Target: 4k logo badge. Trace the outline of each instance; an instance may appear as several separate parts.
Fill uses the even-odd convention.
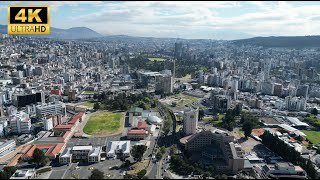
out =
[[[8,6],[8,34],[49,34],[50,32],[50,24],[49,7],[47,6],[41,5],[16,5],[14,6]]]

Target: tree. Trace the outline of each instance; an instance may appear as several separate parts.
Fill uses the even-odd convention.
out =
[[[132,179],[132,175],[128,174],[125,174],[124,177],[124,179]]]
[[[135,161],[141,161],[142,158],[145,151],[146,151],[147,147],[144,145],[136,145],[132,147],[131,154],[133,157]]]
[[[174,155],[177,151],[177,146],[178,145],[174,144],[170,147],[170,155]]]
[[[156,155],[156,159],[159,160],[163,157],[162,156],[161,152],[158,152]]]
[[[104,172],[101,171],[97,169],[94,169],[93,171],[92,169],[91,176],[89,176],[89,179],[104,179]]]
[[[205,179],[209,178],[211,174],[209,174],[211,173],[206,171],[203,175],[204,180]]]
[[[318,115],[318,111],[317,108],[313,108],[311,112],[311,114],[315,115],[316,117]]]
[[[12,166],[7,166],[9,167],[4,167],[2,171],[0,173],[0,179],[8,179],[14,174],[17,169],[16,167]]]
[[[150,179],[146,176],[144,176],[140,179]]]
[[[32,157],[32,161],[30,161],[36,163],[37,166],[42,166],[46,165],[46,164],[48,161],[47,157],[46,157],[44,152],[41,150],[37,148],[36,148],[33,153]]]
[[[148,172],[144,169],[142,170],[137,173],[137,177],[140,179]]]
[[[244,132],[245,137],[248,138],[249,135],[250,137],[253,128],[254,126],[253,122],[247,120],[247,121],[244,122],[242,129]]]
[[[163,145],[160,149],[161,154],[165,154],[166,150],[166,149]]]
[[[171,179],[167,176],[164,176],[163,179]]]
[[[93,107],[95,110],[101,109],[100,108],[100,104],[97,102],[96,102]]]
[[[237,104],[235,108],[234,107],[234,111],[236,116],[240,116],[241,111],[242,109],[242,105],[241,104]]]
[[[203,109],[199,109],[199,118],[198,116],[199,119],[197,120],[203,120],[204,114],[204,110]]]

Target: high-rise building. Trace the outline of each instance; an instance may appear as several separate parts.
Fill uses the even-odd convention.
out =
[[[75,101],[76,99],[76,90],[70,90],[68,94],[68,101]]]
[[[96,73],[95,76],[95,82],[101,82],[102,81],[101,76],[101,74],[100,73]]]
[[[267,82],[263,82],[261,86],[261,93],[264,94],[269,95],[273,95],[274,93],[274,83]]]
[[[283,85],[279,83],[275,83],[274,86],[274,93],[273,94],[280,97],[281,96],[282,96],[283,89]]]
[[[22,111],[20,111],[14,115],[13,115],[9,118],[11,119],[10,122],[11,131],[12,133],[21,134],[26,134],[30,133],[31,127],[31,119],[29,118],[29,114],[26,113]]]
[[[36,92],[38,93],[24,94],[18,94],[13,96],[13,104],[18,107],[25,107],[27,105],[35,104],[39,102],[41,103],[45,103],[45,96],[44,92]]]
[[[179,60],[183,59],[182,58],[182,51],[183,53],[182,46],[183,48],[182,42],[176,42],[175,44],[174,57]]]
[[[158,76],[156,76],[156,80],[155,91],[157,94],[168,94],[173,93],[173,79],[172,75],[162,74]]]
[[[183,117],[183,131],[185,135],[195,134],[196,133],[198,122],[199,110],[198,106],[197,108],[190,106],[186,108],[185,109]]]
[[[309,86],[307,85],[299,85],[296,92],[296,96],[297,96],[300,97],[298,96],[306,98],[308,95]]]
[[[214,111],[223,113],[227,111],[230,108],[231,104],[231,100],[230,96],[226,95],[217,95],[211,94],[212,103],[213,105],[213,109]]]

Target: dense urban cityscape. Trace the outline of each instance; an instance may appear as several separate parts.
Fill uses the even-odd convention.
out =
[[[148,37],[141,37],[122,35],[103,36],[88,28],[80,27],[64,30],[53,28],[49,36],[33,35],[12,35],[5,33],[7,26],[0,24],[0,179],[292,179],[320,179],[320,36],[257,37],[234,40],[195,39]]]

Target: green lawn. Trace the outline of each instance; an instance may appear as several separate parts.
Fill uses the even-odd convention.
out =
[[[202,118],[204,119],[203,120],[206,122],[213,121],[213,117],[211,116],[206,116]]]
[[[90,118],[85,126],[83,130],[86,134],[93,135],[105,135],[114,133],[118,131],[120,127],[122,115],[121,113],[103,112],[97,112],[93,114],[92,114]]]
[[[320,143],[320,131],[303,130],[302,130],[301,131],[307,135],[307,139],[309,140],[314,144]]]
[[[81,94],[95,94],[95,91],[85,91]]]
[[[176,106],[182,106],[193,103],[194,102],[198,101],[198,98],[191,96],[180,93],[180,94],[174,96],[181,99],[179,100],[178,101]]]
[[[86,102],[81,103],[81,105],[86,106],[90,108],[94,108],[93,107],[95,103],[86,101]]]
[[[316,117],[318,116],[310,115],[310,117],[305,117],[304,119],[307,123],[311,123],[310,124],[315,126],[320,127],[320,118]]]
[[[147,58],[151,61],[165,61],[167,59],[161,58]]]

